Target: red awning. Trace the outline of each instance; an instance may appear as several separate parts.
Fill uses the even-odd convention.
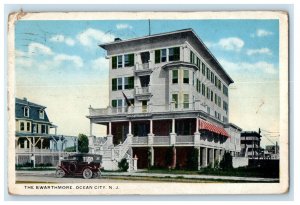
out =
[[[203,120],[199,119],[199,129],[202,130],[207,130],[215,133],[218,134],[222,135],[226,137],[230,137],[224,128],[220,127],[217,126],[213,124]]]

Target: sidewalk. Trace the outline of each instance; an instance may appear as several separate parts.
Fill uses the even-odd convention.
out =
[[[143,177],[164,178],[174,178],[193,179],[197,179],[201,180],[202,179],[223,180],[239,181],[260,182],[277,182],[280,180],[276,178],[266,178],[246,177],[225,176],[201,175],[197,175],[177,174],[171,174],[151,173],[127,172],[102,172],[102,176],[116,176],[127,177],[125,176],[132,177]],[[21,170],[23,171],[16,171],[17,176],[18,175],[25,176],[54,176],[55,172],[56,171],[25,171]]]

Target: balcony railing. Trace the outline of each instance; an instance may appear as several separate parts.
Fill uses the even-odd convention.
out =
[[[149,70],[149,66],[150,68],[149,63],[143,63],[141,64],[136,64],[135,67],[135,71],[140,71]]]
[[[151,94],[150,91],[150,87],[148,86],[146,87],[136,87],[135,90],[135,94],[138,95],[144,95]]]
[[[180,136],[176,136],[176,144],[193,144],[194,142],[194,135],[178,135]]]
[[[102,108],[98,109],[92,108],[89,109],[90,115],[91,117],[96,116],[110,115],[121,114],[127,114],[148,113],[170,112],[187,111],[200,110],[204,111],[199,101],[192,103],[186,103],[178,104],[174,103],[159,105],[154,105],[150,104],[142,106],[138,106],[120,107],[112,107]],[[148,89],[144,89],[137,92],[146,92],[147,90]]]
[[[169,145],[170,143],[170,136],[154,136],[153,139],[153,144],[156,145]]]

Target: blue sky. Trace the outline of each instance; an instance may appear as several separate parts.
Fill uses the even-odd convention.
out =
[[[47,106],[48,114],[51,120],[59,126],[59,133],[73,135],[80,133],[88,133],[89,128],[88,121],[85,117],[88,113],[88,108],[90,104],[94,107],[106,107],[108,103],[108,62],[105,58],[105,51],[97,46],[98,44],[112,41],[116,37],[127,39],[148,35],[148,20],[110,21],[17,21],[15,28],[16,68],[16,97],[26,97],[30,100]],[[245,130],[256,130],[260,127],[265,130],[275,132],[279,131],[279,30],[278,20],[151,20],[151,34],[159,33],[188,28],[192,28],[207,46],[235,82],[230,88],[230,121],[236,124]],[[104,135],[103,128],[96,128],[96,135]],[[272,141],[278,140],[273,135]]]

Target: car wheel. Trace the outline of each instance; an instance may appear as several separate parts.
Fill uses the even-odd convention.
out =
[[[56,176],[57,178],[61,178],[65,176],[65,171],[62,169],[60,168],[56,170]]]
[[[99,176],[98,172],[93,172],[93,178],[98,178]]]
[[[91,169],[87,168],[85,170],[84,168],[83,174],[83,178],[86,179],[90,179],[93,175],[93,173]]]

